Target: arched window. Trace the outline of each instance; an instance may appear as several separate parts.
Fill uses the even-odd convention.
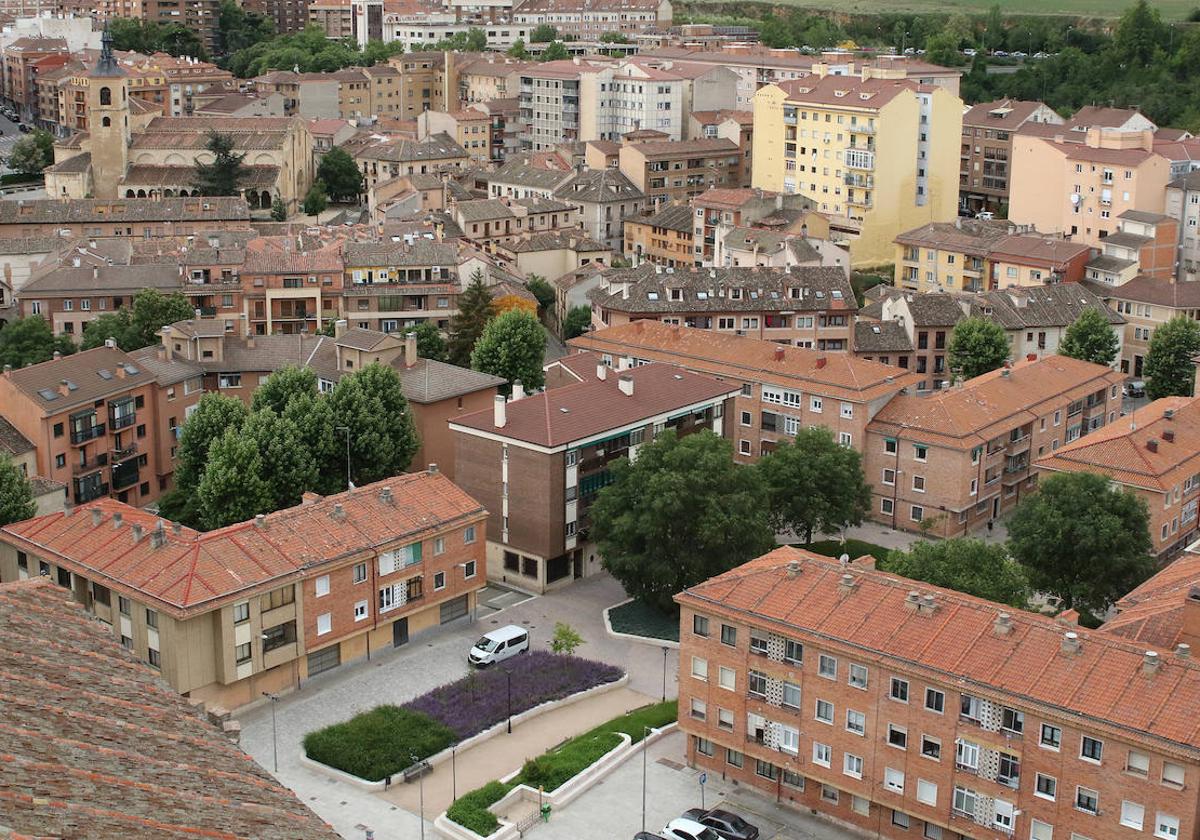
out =
[[[111,127],[111,118],[105,115],[102,119],[102,127]]]
[[[100,88],[100,105],[104,106],[108,106],[112,104],[111,89],[106,86]]]

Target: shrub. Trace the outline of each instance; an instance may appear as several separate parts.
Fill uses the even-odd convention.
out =
[[[393,705],[382,705],[345,721],[305,735],[303,745],[307,756],[311,759],[370,781],[377,781],[401,771],[413,763],[411,757],[414,753],[420,761],[448,747],[456,740],[453,731],[425,714]]]
[[[486,837],[500,827],[496,816],[486,809],[501,798],[510,790],[509,786],[499,781],[493,781],[460,797],[447,809],[446,816],[454,822],[465,827],[481,836]]]

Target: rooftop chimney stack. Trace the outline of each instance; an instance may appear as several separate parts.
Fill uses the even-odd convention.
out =
[[[348,326],[348,321],[345,319],[339,319],[335,321],[334,335],[335,339],[341,338],[347,330]]]
[[[1155,674],[1159,669],[1161,665],[1161,659],[1159,655],[1156,651],[1148,650],[1144,653],[1143,664],[1143,673],[1149,676]]]
[[[907,594],[905,600],[905,607],[911,611],[915,611],[919,608],[920,600],[920,594],[915,590],[910,590]]]
[[[598,380],[604,381],[606,380],[607,370],[607,366],[602,363],[597,363],[596,372],[596,376]]]
[[[118,529],[122,526],[123,517],[122,513],[118,511],[113,514],[112,520],[114,529]]]
[[[854,575],[847,573],[841,575],[839,583],[839,591],[845,594],[853,591],[856,585]]]
[[[506,424],[506,398],[501,394],[497,394],[494,398],[494,428],[504,428]]]
[[[98,527],[101,523],[103,515],[101,510],[98,508],[93,508],[91,511],[91,519],[93,527]]]
[[[404,359],[406,368],[410,368],[414,366],[418,358],[418,351],[417,336],[415,331],[409,331],[405,337],[405,342]]]
[[[345,518],[344,506],[339,502],[335,503],[331,514],[332,518],[340,521]]]
[[[182,524],[178,521],[174,521],[171,523],[172,529],[172,533],[177,536],[182,535]]]
[[[1011,615],[1007,612],[1000,612],[995,620],[993,625],[995,634],[999,636],[1007,636],[1012,632],[1013,624],[1012,626]]]
[[[623,374],[618,377],[618,385],[620,392],[627,396],[632,396],[634,392],[634,382],[632,376],[628,374]]]
[[[1061,644],[1061,649],[1064,654],[1072,655],[1080,652],[1081,648],[1078,633],[1073,631],[1069,631],[1064,634]]]
[[[254,524],[256,528],[263,528],[265,524],[265,514],[257,514],[254,519]]]
[[[380,500],[385,503],[389,504],[393,502],[393,496],[391,486],[386,486],[380,489]]]
[[[802,572],[802,564],[797,560],[788,561],[786,568],[786,574],[789,579],[794,579],[799,577]]]
[[[439,472],[438,464],[432,462],[428,465],[427,472],[430,475],[437,475]]]
[[[512,400],[517,401],[524,398],[526,395],[521,380],[518,379],[513,381],[512,386]]]
[[[143,536],[143,525],[134,522],[131,526],[133,541],[135,544],[140,542]]]
[[[1175,652],[1178,657],[1185,658],[1189,658],[1191,649],[1190,645],[1186,643],[1178,643],[1175,648]]]
[[[927,614],[931,614],[936,611],[937,607],[934,594],[926,594],[921,598],[921,602],[919,612]]]

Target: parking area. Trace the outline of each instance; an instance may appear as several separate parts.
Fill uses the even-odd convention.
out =
[[[642,827],[642,805],[645,801],[645,830],[655,833],[688,809],[701,806],[700,773],[685,764],[685,735],[675,732],[651,745],[645,761],[645,796],[643,800],[643,759],[636,755],[560,812],[553,813],[548,823],[539,825],[525,835],[535,840],[630,840]],[[760,828],[760,840],[860,840],[861,835],[803,812],[777,805],[773,800],[745,787],[728,784],[709,773],[704,791],[704,806],[712,808],[719,805],[738,814]]]

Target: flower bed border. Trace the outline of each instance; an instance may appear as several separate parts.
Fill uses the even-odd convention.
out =
[[[677,650],[680,648],[680,642],[656,637],[625,633],[613,630],[609,614],[610,610],[623,606],[635,600],[634,598],[628,598],[618,603],[612,605],[602,610],[602,615],[606,632],[611,637],[623,640],[655,647],[665,647]]]

